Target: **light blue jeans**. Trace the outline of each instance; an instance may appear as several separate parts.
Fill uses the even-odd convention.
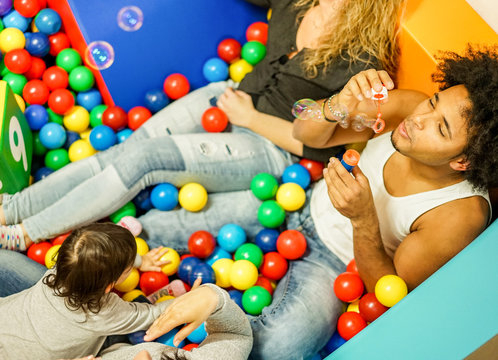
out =
[[[267,139],[244,128],[233,126],[231,132],[221,133],[206,133],[200,123],[203,112],[210,106],[210,99],[221,95],[231,82],[211,83],[174,102],[151,118],[126,141],[94,156],[68,165],[39,182],[14,195],[5,195],[2,204],[7,224],[16,224],[22,222],[30,238],[35,241],[63,233],[76,227],[96,221],[109,215],[134,198],[142,189],[154,184],[166,182],[181,186],[188,182],[199,182],[211,193],[249,189],[253,176],[260,172],[267,172],[279,177],[285,168],[292,163],[291,155],[276,146]]]
[[[32,286],[41,279],[47,268],[32,260],[23,254],[12,251],[2,250],[0,252],[0,297],[5,297],[26,289]]]

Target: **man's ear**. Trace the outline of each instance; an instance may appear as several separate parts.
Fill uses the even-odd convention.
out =
[[[455,159],[450,162],[450,166],[453,170],[458,171],[466,171],[470,169],[470,164],[465,157],[462,156]]]

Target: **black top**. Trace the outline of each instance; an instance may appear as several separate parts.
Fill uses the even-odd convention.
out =
[[[268,40],[266,47],[267,52],[265,58],[255,66],[253,71],[245,76],[240,84],[239,89],[246,92],[252,96],[255,108],[259,111],[291,121],[295,120],[290,110],[297,100],[304,98],[319,99],[325,98],[341,90],[352,76],[361,71],[374,66],[367,66],[363,63],[356,63],[350,64],[348,60],[338,59],[328,67],[324,74],[322,66],[318,68],[318,76],[312,79],[307,77],[301,64],[306,48],[297,53],[293,58],[289,59],[287,55],[297,50],[296,41],[297,32],[300,22],[296,21],[298,11],[294,6],[295,0],[245,0],[260,6],[271,7],[272,13],[269,23]],[[303,157],[321,161],[328,161],[329,157],[334,155],[343,148],[315,149],[304,146]]]

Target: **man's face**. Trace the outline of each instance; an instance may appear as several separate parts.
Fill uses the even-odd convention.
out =
[[[467,125],[463,114],[465,109],[471,106],[466,88],[462,85],[458,85],[435,94],[430,98],[419,104],[413,112],[393,131],[391,139],[394,147],[402,154],[430,166],[444,166],[461,155],[467,141]]]

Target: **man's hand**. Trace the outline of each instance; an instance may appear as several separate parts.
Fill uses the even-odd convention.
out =
[[[170,263],[170,260],[161,261],[160,259],[164,254],[168,252],[168,249],[166,249],[162,246],[151,250],[149,252],[142,256],[142,263],[139,269],[143,272],[152,271],[160,272],[163,266]]]
[[[229,87],[225,91],[218,99],[217,106],[226,113],[230,122],[235,125],[247,128],[250,128],[251,119],[257,112],[254,106],[250,95],[242,91],[233,89]]]

